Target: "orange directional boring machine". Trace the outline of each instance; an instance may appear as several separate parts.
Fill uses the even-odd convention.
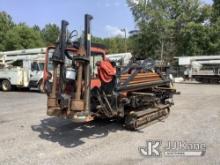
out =
[[[85,123],[93,120],[97,118],[107,119],[105,120],[113,119],[123,121],[125,127],[131,129],[135,129],[145,125],[153,121],[164,118],[169,114],[171,105],[173,105],[172,95],[176,91],[172,87],[171,82],[168,77],[158,72],[155,72],[155,64],[152,59],[148,59],[137,61],[132,61],[126,66],[116,66],[116,64],[105,57],[105,50],[97,45],[91,43],[90,24],[93,16],[85,15],[85,19],[84,42],[81,42],[80,46],[73,46],[73,44],[68,42],[69,38],[67,31],[68,21],[62,21],[61,32],[58,42],[55,47],[49,47],[47,51],[44,73],[44,78],[45,90],[48,95],[47,114],[50,116],[56,116],[70,119],[74,122],[80,122]]]

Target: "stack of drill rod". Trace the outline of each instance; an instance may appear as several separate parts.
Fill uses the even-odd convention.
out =
[[[139,73],[133,77],[133,78],[129,80],[129,76],[130,77],[133,75],[131,74],[122,74],[120,77],[120,84],[118,88],[119,91],[131,91],[144,89],[156,86],[163,85],[167,84],[168,82],[167,80],[163,80],[159,74],[152,72],[148,72],[144,73]]]

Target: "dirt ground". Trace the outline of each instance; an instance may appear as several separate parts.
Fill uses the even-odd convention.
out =
[[[38,164],[42,165],[51,164],[92,164],[96,165],[111,164],[132,164],[188,164],[220,164],[220,87],[219,85],[183,84],[176,84],[178,91],[181,91],[181,95],[174,96],[175,106],[172,107],[170,116],[165,120],[154,124],[139,131],[133,132],[125,130],[120,124],[113,122],[96,121],[86,125],[75,124],[70,121],[63,120],[46,116],[46,96],[40,93],[20,91],[4,93],[0,91],[0,165],[7,164],[14,164],[18,165],[31,164]],[[159,139],[163,143],[174,140],[201,143],[206,143],[206,154],[202,157],[173,157],[149,158],[141,155],[138,149],[141,146],[145,146],[147,140],[154,140]]]

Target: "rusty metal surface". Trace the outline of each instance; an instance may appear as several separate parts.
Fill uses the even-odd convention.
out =
[[[160,76],[161,75],[156,74],[158,73],[149,72],[147,73],[139,73],[132,79],[134,80],[129,81],[128,85],[127,83],[128,87],[130,85],[136,85],[145,83],[149,82],[160,81],[162,80]],[[123,74],[125,75],[121,75],[120,80],[120,85],[122,85],[128,80],[131,75],[132,74]]]
[[[147,82],[142,83],[134,84],[129,85],[118,88],[119,91],[129,91],[140,90],[148,88],[155,87],[162,85],[167,85],[169,82],[169,80],[161,80],[157,81],[153,81]]]
[[[57,101],[56,97],[48,97],[47,102],[47,106],[50,107],[56,107],[57,105]]]
[[[61,116],[61,110],[57,103],[57,99],[56,98],[48,97],[47,102],[47,115],[50,116]]]
[[[57,71],[58,67],[57,69],[58,66],[54,64],[53,69],[53,80],[52,91],[50,95],[53,97],[56,97],[57,87]]]
[[[82,88],[82,79],[83,69],[83,65],[82,63],[78,63],[79,65],[77,74],[76,89],[75,98],[76,100],[80,100]],[[82,46],[81,46],[78,52],[79,54],[79,56],[85,56],[85,51]]]
[[[170,110],[169,109],[169,105],[159,105],[159,106],[145,110],[139,111],[132,111],[126,118],[125,122],[126,128],[133,130],[140,128],[142,126],[146,126],[156,121],[156,120],[160,120],[166,118],[169,114]]]
[[[48,108],[47,113],[48,116],[55,116],[59,117],[63,116],[61,109],[58,107],[54,107],[52,108]]]
[[[74,111],[83,111],[85,106],[85,104],[84,100],[72,100],[71,105],[71,110]]]

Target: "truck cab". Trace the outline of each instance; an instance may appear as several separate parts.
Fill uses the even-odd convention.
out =
[[[43,82],[44,65],[44,61],[34,61],[31,63],[30,70],[30,75],[29,88],[36,88],[40,91],[43,92],[42,84]]]

